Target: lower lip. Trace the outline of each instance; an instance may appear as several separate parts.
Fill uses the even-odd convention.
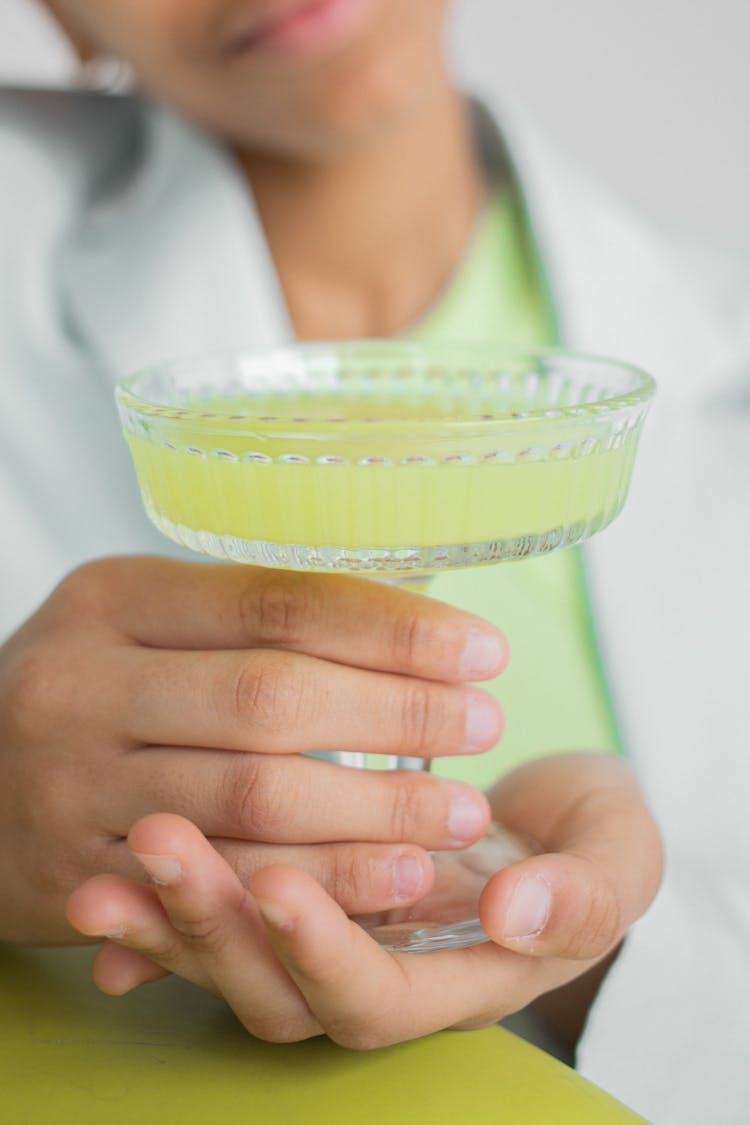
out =
[[[233,54],[266,52],[280,54],[303,55],[333,46],[353,32],[364,22],[371,0],[307,0],[286,16],[268,25],[267,29],[235,37],[230,45],[230,50]]]

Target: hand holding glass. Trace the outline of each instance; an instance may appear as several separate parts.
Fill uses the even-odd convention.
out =
[[[188,548],[222,559],[271,567],[361,574],[420,587],[435,572],[523,558],[579,543],[607,525],[624,505],[643,419],[654,391],[653,379],[638,369],[615,361],[557,351],[522,353],[491,345],[444,345],[387,340],[302,344],[270,352],[206,357],[152,367],[124,381],[118,389],[119,410],[148,515],[162,532]],[[436,884],[429,896],[403,914],[365,922],[370,933],[387,948],[415,951],[461,947],[487,940],[476,914],[483,883],[496,869],[525,854],[498,828],[472,849],[436,855]],[[427,768],[421,759],[393,758],[393,768]],[[338,755],[343,765],[364,765],[363,755]]]

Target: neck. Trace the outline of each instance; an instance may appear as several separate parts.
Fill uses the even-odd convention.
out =
[[[298,161],[262,154],[243,154],[240,160],[251,184],[298,338],[336,338],[391,335],[408,328],[429,306],[453,272],[470,235],[480,203],[482,188],[467,111],[461,96],[446,82],[410,116],[361,147],[328,161]]]

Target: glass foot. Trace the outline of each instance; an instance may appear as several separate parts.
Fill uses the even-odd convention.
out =
[[[355,920],[384,948],[391,951],[420,953],[470,947],[490,940],[482,928],[478,915],[478,904],[481,893],[488,879],[501,868],[535,853],[537,849],[528,841],[516,836],[494,823],[487,835],[475,845],[462,851],[432,853],[436,876],[431,892],[413,906],[373,916],[361,916]]]

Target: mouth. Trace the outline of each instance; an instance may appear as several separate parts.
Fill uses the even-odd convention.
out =
[[[240,23],[230,31],[224,42],[223,52],[227,58],[250,54],[306,54],[333,46],[357,30],[364,21],[370,5],[370,0],[284,0],[277,11]]]

